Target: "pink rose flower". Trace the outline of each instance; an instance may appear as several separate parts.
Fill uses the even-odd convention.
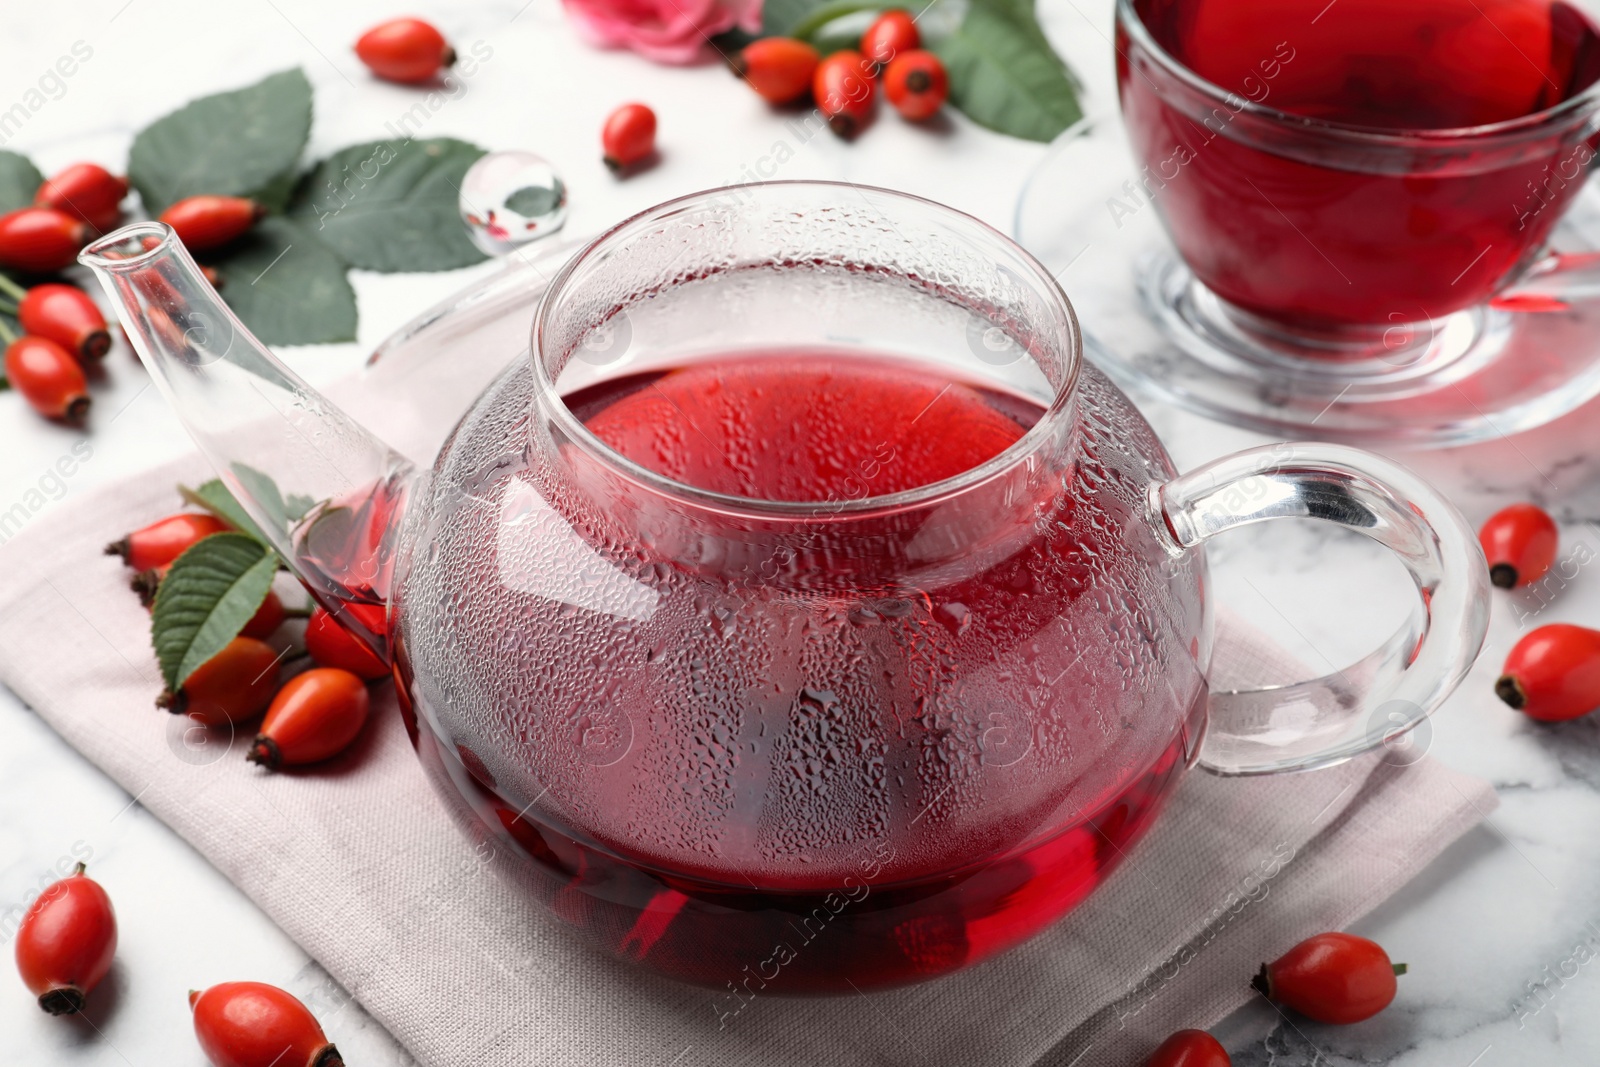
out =
[[[762,0],[563,0],[564,6],[582,34],[594,44],[610,48],[628,48],[656,62],[667,64],[689,64],[699,57],[708,38],[737,26],[753,34],[760,29]]]

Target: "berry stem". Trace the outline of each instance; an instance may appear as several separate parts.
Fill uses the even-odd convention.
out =
[[[1408,973],[1408,965],[1405,963],[1397,963],[1392,965],[1393,973],[1397,976],[1401,976]]]
[[[302,607],[284,607],[284,616],[287,618],[309,618],[312,613],[313,609],[310,605]]]
[[[28,291],[2,272],[0,275],[0,292],[4,292],[19,301],[26,297]]]
[[[834,0],[819,7],[792,29],[789,36],[811,43],[811,37],[836,19],[861,11],[873,11],[882,10],[892,6],[893,0]]]
[[[4,318],[0,318],[0,340],[3,340],[8,345],[15,342],[18,338],[17,334],[5,320]]]

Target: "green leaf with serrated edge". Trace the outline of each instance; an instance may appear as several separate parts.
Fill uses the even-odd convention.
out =
[[[222,650],[241,631],[262,604],[270,590],[277,567],[277,555],[254,538],[240,533],[217,533],[196,542],[175,559],[160,585],[152,610],[152,640],[167,688],[175,693],[195,670]]]
[[[766,36],[776,35],[809,38],[829,22],[856,12],[902,7],[916,12],[916,6],[894,0],[765,0],[762,11],[762,34]]]
[[[948,70],[951,103],[976,122],[991,129],[1030,140],[1048,142],[1082,117],[1074,78],[1046,40],[1028,4],[1017,0],[974,0],[956,33],[933,47]]]
[[[206,510],[237,530],[267,544],[267,539],[259,527],[244,510],[224,483],[218,479],[212,479],[195,488],[178,486],[180,495],[187,502]]]
[[[505,201],[506,207],[528,218],[536,218],[552,211],[560,206],[565,197],[564,184],[557,178],[553,187],[532,186],[517,190],[508,196]]]
[[[355,341],[357,324],[357,304],[344,261],[305,228],[286,218],[268,217],[211,263],[223,276],[222,296],[247,327],[265,344],[292,345]]]
[[[349,146],[320,163],[299,186],[288,213],[353,267],[383,272],[454,270],[487,258],[471,241],[459,213],[459,188],[466,171],[485,151],[475,145],[449,138],[379,142]]]
[[[31,205],[44,178],[28,158],[18,153],[0,149],[0,215]]]
[[[306,143],[311,126],[312,90],[299,68],[274,74],[253,86],[200,98],[151,124],[134,138],[127,171],[149,214],[156,215],[176,201],[192,195],[211,194],[253,197],[273,209],[281,209],[290,187],[284,176],[292,174]]]

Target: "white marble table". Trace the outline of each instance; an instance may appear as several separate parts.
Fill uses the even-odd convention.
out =
[[[1502,656],[1522,631],[1544,621],[1600,622],[1600,577],[1588,567],[1547,599],[1498,597],[1487,651],[1471,678],[1433,722],[1430,751],[1453,766],[1495,781],[1502,808],[1359,926],[1412,965],[1398,1002],[1379,1019],[1357,1027],[1283,1029],[1267,1008],[1241,1011],[1222,1028],[1238,1064],[1383,1063],[1416,1067],[1593,1062],[1600,1054],[1600,973],[1576,963],[1600,938],[1600,722],[1537,729],[1502,707],[1489,692]],[[557,162],[573,190],[570,231],[584,233],[672,195],[737,180],[785,139],[794,151],[779,176],[842,179],[895,187],[944,201],[1008,229],[1014,198],[1043,147],[992,135],[961,120],[934,135],[888,118],[851,146],[823,134],[804,143],[720,68],[660,69],[626,54],[593,52],[576,41],[554,0],[422,7],[460,46],[481,40],[494,49],[464,93],[432,117],[425,134],[461,136],[493,148],[530,147]],[[0,938],[9,946],[18,903],[64,860],[89,854],[126,916],[118,967],[84,1019],[49,1020],[0,965],[0,1063],[148,1065],[201,1062],[180,990],[246,975],[284,985],[317,1002],[352,1064],[403,1064],[409,1059],[243,896],[187,846],[0,688]],[[45,4],[9,0],[0,14],[0,112],[9,107],[77,40],[92,46],[94,56],[5,142],[50,170],[84,158],[121,168],[133,130],[188,100],[299,63],[317,87],[312,154],[375,137],[414,101],[411,91],[371,81],[347,48],[366,26],[396,12],[380,2],[111,0]],[[1212,551],[1219,597],[1317,668],[1348,663],[1398,623],[1407,600],[1398,565],[1353,538],[1287,524],[1219,539]],[[31,418],[15,396],[0,396],[0,511],[37,488],[62,499],[137,472],[188,447],[186,439],[125,348],[117,350],[96,392],[90,456],[61,488],[43,477],[84,435]],[[1566,547],[1600,541],[1589,519],[1600,516],[1600,407],[1593,405],[1548,429],[1470,449],[1405,457],[1445,487],[1475,522],[1510,500],[1536,499],[1561,514]],[[353,372],[367,350],[421,307],[476,277],[477,268],[453,275],[355,276],[362,312],[359,344],[288,350],[283,357],[315,384]],[[660,114],[664,164],[623,183],[600,166],[597,130],[604,113],[627,98],[649,101]],[[1110,77],[1109,3],[1040,0],[1047,29],[1090,82]],[[1145,407],[1183,468],[1261,440],[1152,403]]]

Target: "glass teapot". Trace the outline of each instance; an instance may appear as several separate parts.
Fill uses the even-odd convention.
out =
[[[317,600],[391,663],[410,736],[444,797],[524,856],[528,888],[607,951],[679,979],[722,988],[757,973],[770,993],[850,991],[922,980],[977,962],[1023,941],[1080,903],[1150,824],[1185,768],[1243,776],[1315,768],[1363,754],[1417,725],[1462,679],[1485,636],[1488,580],[1476,539],[1447,501],[1400,465],[1346,446],[1299,444],[1250,449],[1181,476],[1131,401],[1083,359],[1075,313],[1055,279],[1022,249],[974,218],[905,194],[826,182],[775,182],[690,195],[639,214],[586,245],[549,284],[532,324],[531,343],[464,415],[429,471],[416,468],[306,386],[242,327],[165,226],[141,222],[85,249],[150,373],[224,480]],[[1420,594],[1407,625],[1357,665],[1325,679],[1248,691],[1211,691],[1212,621],[1202,542],[1245,523],[1280,517],[1315,518],[1369,535],[1399,556]],[[828,380],[828,389],[722,413],[714,427],[684,412],[733,379],[689,377],[734,355],[770,382]],[[920,448],[964,447],[983,418],[1012,426],[1008,445],[928,484],[897,484],[888,469]],[[741,490],[683,474],[699,456],[754,448],[771,436],[795,443],[772,479]],[[600,417],[640,396],[660,397],[648,428],[686,459],[676,468],[629,453],[599,433]],[[825,454],[849,455],[824,493],[758,490]],[[902,375],[946,383],[914,419],[883,408]],[[858,455],[838,442],[867,440],[881,417],[900,435]],[[985,413],[940,422],[952,396]]]

